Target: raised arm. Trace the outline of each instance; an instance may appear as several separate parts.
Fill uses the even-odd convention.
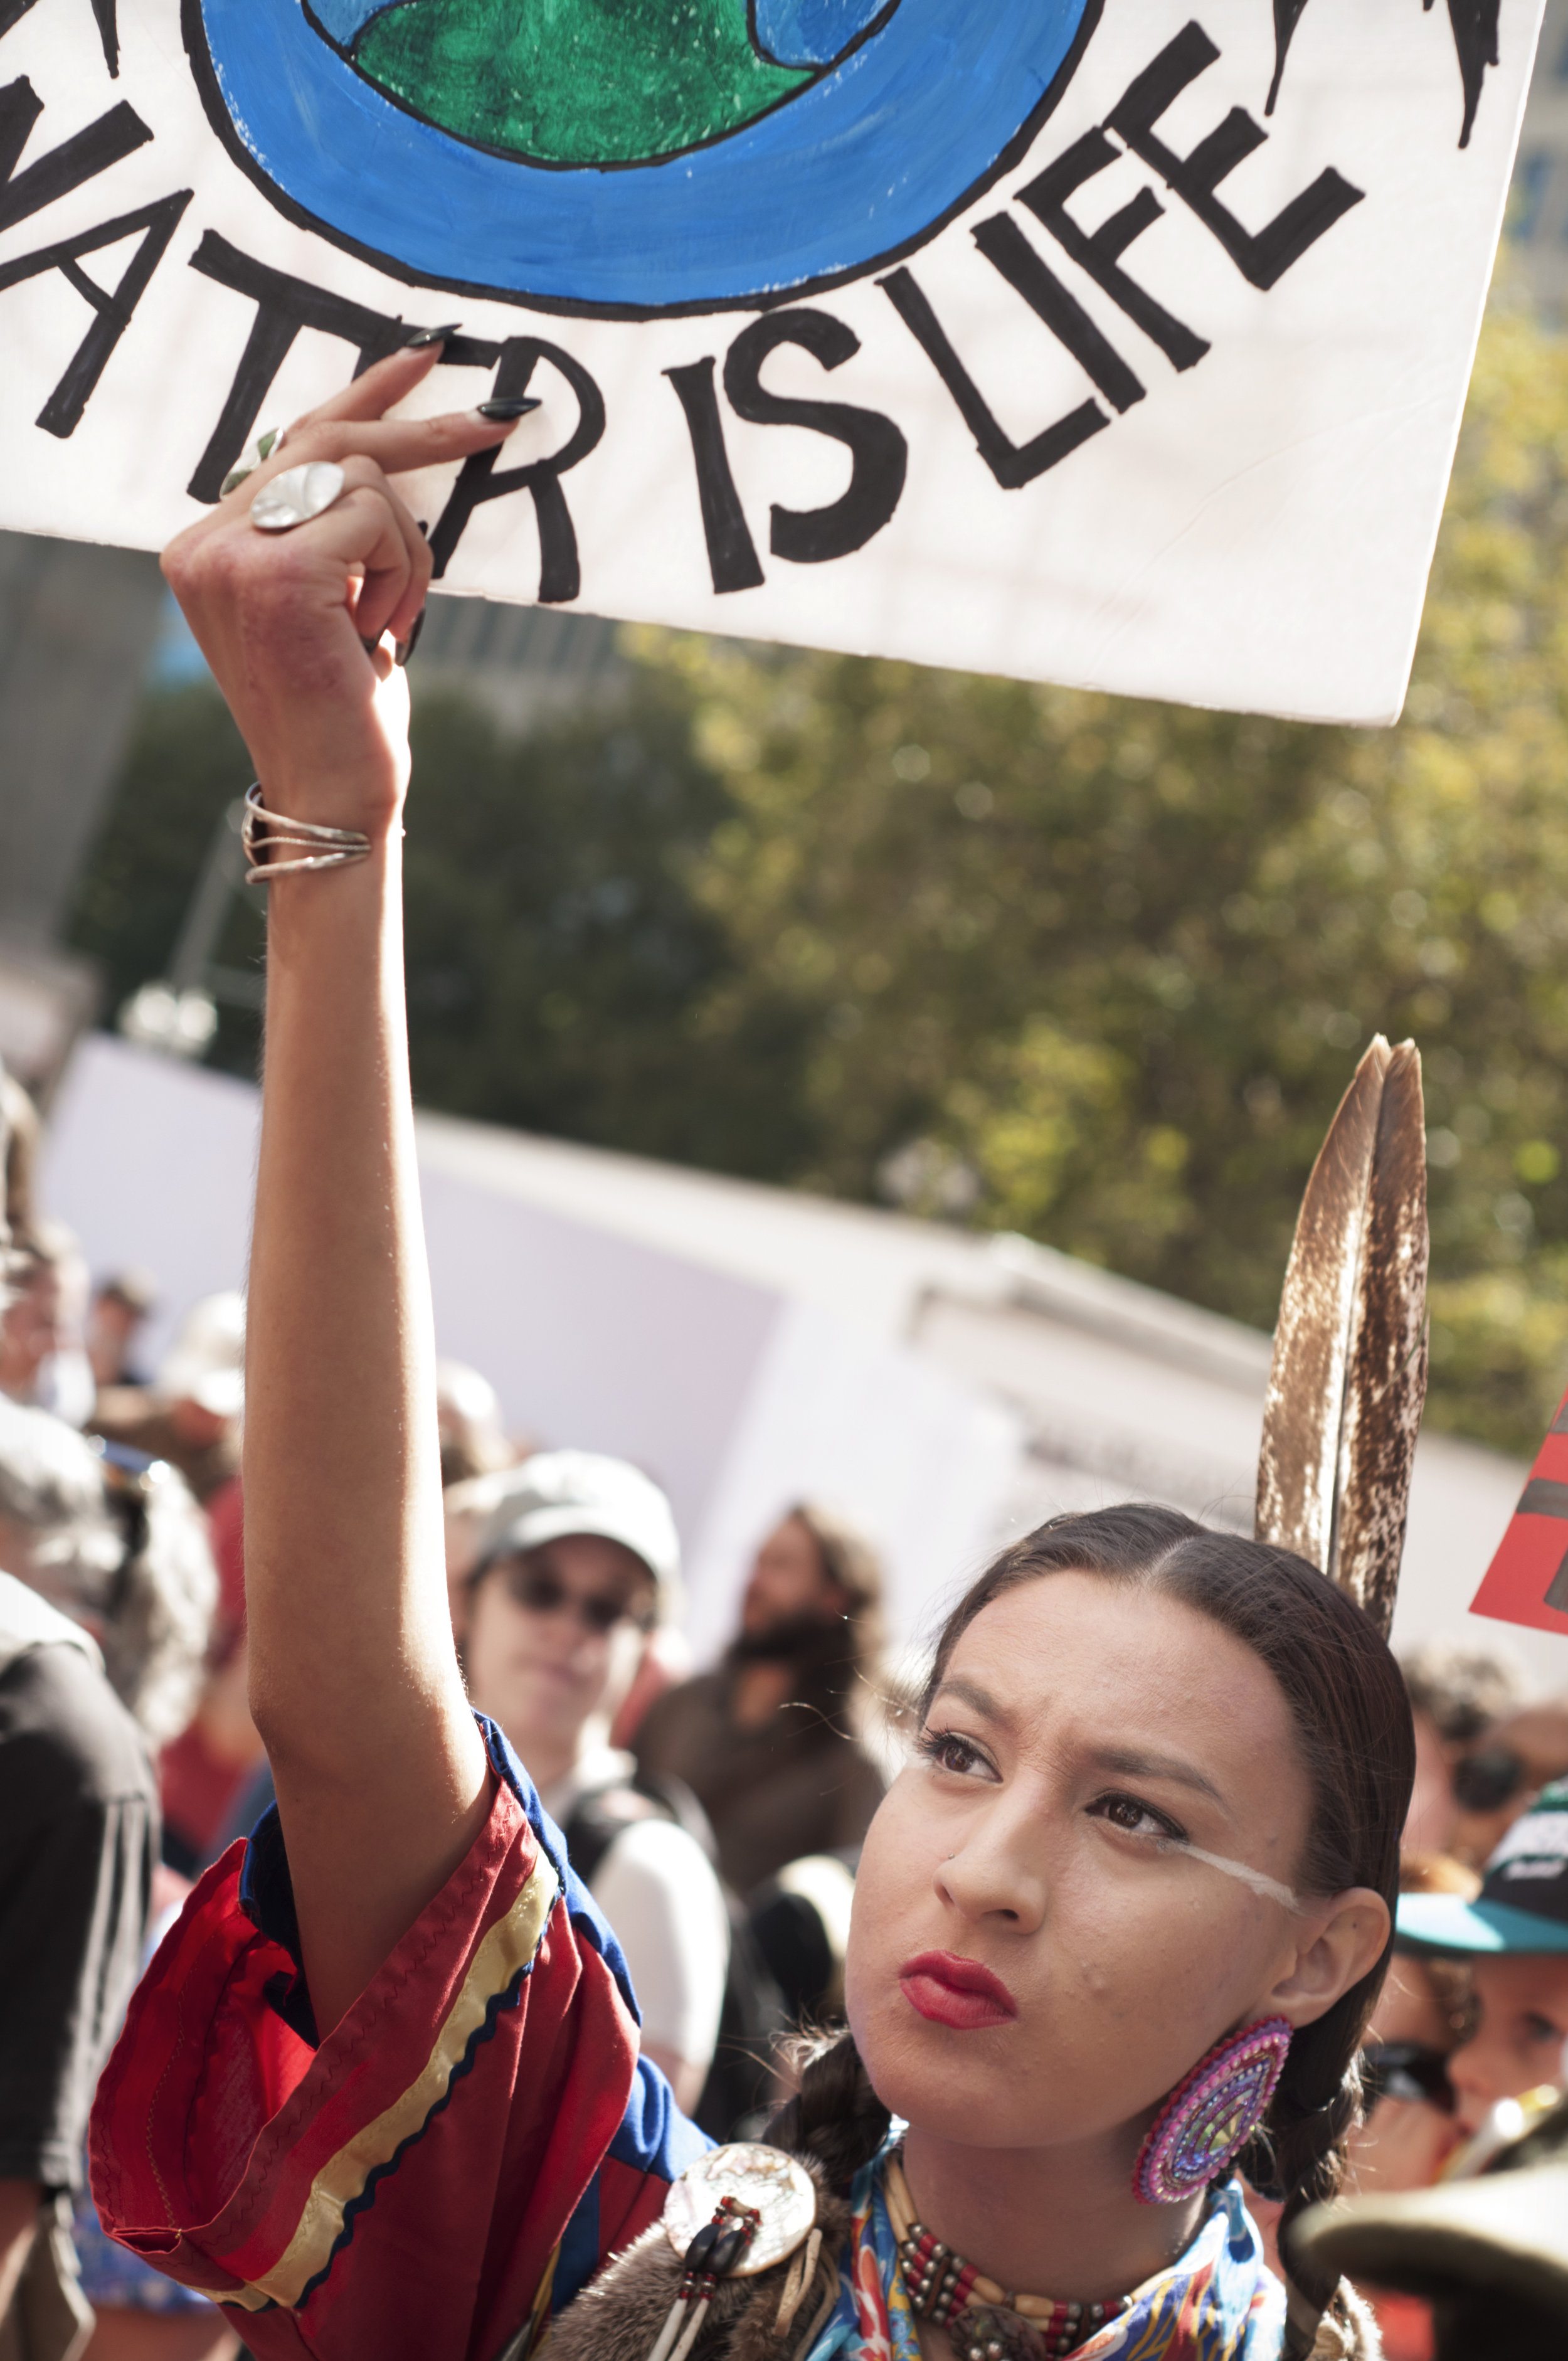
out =
[[[418,424],[383,420],[436,359],[431,350],[394,355],[287,434],[285,448],[167,552],[164,569],[245,736],[269,812],[368,833],[372,851],[358,865],[279,878],[269,892],[263,1120],[249,1292],[245,1483],[252,1710],[272,1761],[311,1994],[321,2031],[334,2026],[468,1849],[488,1810],[488,1773],[456,1664],[446,1606],[431,1307],[415,1168],[406,1041],[400,914],[400,818],[408,774],[406,683],[389,645],[413,629],[430,578],[426,544],[387,478],[496,444],[510,428],[469,412]],[[290,532],[266,535],[249,522],[250,499],[268,478],[313,459],[343,466],[345,491],[324,513]]]

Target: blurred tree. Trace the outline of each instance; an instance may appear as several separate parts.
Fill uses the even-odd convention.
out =
[[[1484,335],[1404,722],[1388,733],[1316,729],[853,659],[634,631],[639,686],[616,710],[509,743],[472,708],[432,697],[419,704],[407,896],[415,1084],[425,1102],[460,1113],[1025,1233],[1267,1328],[1303,1182],[1332,1108],[1369,1034],[1414,1035],[1425,1053],[1432,1174],[1433,1418],[1508,1447],[1532,1447],[1568,1375],[1568,346],[1503,300]],[[151,699],[80,908],[77,940],[109,964],[116,998],[163,966],[214,818],[248,773],[211,691]]]
[[[812,1033],[804,1089],[820,1147],[798,1176],[813,1185],[1017,1229],[1268,1328],[1306,1170],[1360,1048],[1374,1030],[1416,1037],[1425,1054],[1432,1165],[1434,1419],[1512,1448],[1533,1446],[1568,1377],[1568,346],[1502,300],[1483,340],[1404,723],[1381,733],[1234,718],[815,653],[755,653],[642,633],[636,643],[690,684],[697,743],[735,799],[702,865],[697,889],[740,953],[737,974],[711,994],[701,1024],[709,1039],[747,1023],[754,993],[794,1003]]]
[[[417,783],[406,847],[406,918],[411,1063],[419,1097],[445,1111],[767,1178],[797,1170],[813,1145],[798,1082],[806,1013],[753,990],[742,1018],[709,1039],[700,1021],[707,996],[729,983],[735,963],[718,920],[694,901],[689,875],[703,845],[730,807],[725,786],[694,754],[680,683],[649,673],[609,718],[583,717],[519,741],[503,736],[478,705],[442,693],[416,701],[413,735]],[[167,968],[214,827],[252,775],[247,754],[215,689],[208,683],[156,692],[144,700],[111,815],[78,895],[71,940],[104,964],[109,1010]],[[228,965],[256,964],[265,946],[260,898],[236,895],[217,954]],[[251,1012],[225,1009],[211,1062],[254,1073],[260,1029]]]

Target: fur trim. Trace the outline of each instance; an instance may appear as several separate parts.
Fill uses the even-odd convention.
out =
[[[684,2267],[657,2224],[598,2274],[552,2327],[545,2351],[548,2361],[647,2361],[674,2301]],[[850,2207],[826,2188],[820,2170],[809,2157],[795,2158],[817,2185],[817,2224],[823,2235],[816,2274],[787,2330],[780,2334],[776,2320],[794,2257],[756,2276],[729,2280],[718,2288],[691,2361],[790,2361],[831,2286],[836,2289],[840,2257],[850,2225]]]
[[[1348,2280],[1342,2279],[1321,2321],[1310,2361],[1383,2361],[1383,2346],[1376,2321],[1370,2306]]]

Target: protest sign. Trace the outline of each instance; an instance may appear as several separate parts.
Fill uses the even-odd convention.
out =
[[[1534,51],[1542,0],[0,0],[0,385],[5,438],[0,525],[153,548],[200,511],[248,445],[423,325],[462,323],[414,406],[424,412],[524,390],[541,400],[504,451],[411,488],[446,589],[1241,708],[1377,722],[1399,708]]]

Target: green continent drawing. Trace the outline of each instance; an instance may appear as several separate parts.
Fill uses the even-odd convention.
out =
[[[810,71],[779,66],[760,54],[750,34],[746,0],[401,0],[366,23],[350,49],[354,65],[373,83],[441,128],[486,148],[558,164],[617,164],[657,159],[733,132],[813,81]]]

